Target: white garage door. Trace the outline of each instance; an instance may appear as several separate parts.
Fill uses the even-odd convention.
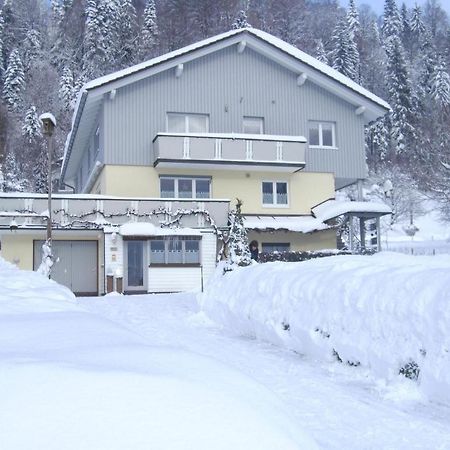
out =
[[[52,279],[66,286],[76,294],[81,295],[97,295],[98,291],[98,245],[97,241],[52,241],[53,252],[57,260],[52,271]],[[34,241],[34,271],[38,268],[42,259],[42,246],[45,241]]]

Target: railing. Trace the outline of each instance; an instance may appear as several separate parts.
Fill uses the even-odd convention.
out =
[[[120,225],[131,221],[142,222],[151,222],[155,224],[178,225],[185,227],[208,227],[211,223],[211,218],[215,225],[219,227],[227,225],[229,206],[229,200],[203,199],[199,200],[187,199],[166,200],[146,198],[126,198],[91,195],[72,195],[54,194],[52,204],[52,220],[55,228],[99,229],[109,225]],[[42,194],[13,193],[9,194],[0,194],[0,228],[38,228],[45,226],[47,217],[47,196]]]
[[[165,163],[188,163],[226,164],[230,165],[243,164],[258,166],[272,166],[285,167],[297,170],[305,166],[305,155],[306,141],[305,137],[237,134],[225,134],[203,133],[199,134],[189,133],[185,134],[177,133],[158,133],[153,141],[154,165]]]

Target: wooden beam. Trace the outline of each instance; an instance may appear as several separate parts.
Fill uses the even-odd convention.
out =
[[[308,75],[304,72],[299,75],[298,74],[297,81],[297,85],[299,86],[303,86],[303,85],[306,81],[308,77]]]
[[[358,116],[363,114],[366,110],[366,107],[365,106],[361,106],[359,107],[355,110],[355,114]]]
[[[182,74],[184,69],[184,65],[182,64],[178,64],[176,67],[176,69],[175,74],[176,78],[180,78]]]
[[[242,41],[238,43],[237,50],[239,54],[243,53],[246,47],[246,41]]]

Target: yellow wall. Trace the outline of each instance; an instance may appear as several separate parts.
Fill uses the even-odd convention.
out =
[[[262,232],[250,231],[248,234],[249,241],[256,240],[259,245],[260,252],[262,248],[262,243],[290,243],[290,251],[306,251],[326,249],[336,249],[336,234],[335,230],[326,230],[307,234],[282,231],[270,232]]]
[[[157,170],[148,166],[115,166],[107,165],[103,169],[91,193],[98,193],[99,187],[102,195],[109,195],[131,197],[159,197],[159,175],[200,175],[212,177],[212,198],[223,199],[230,199],[234,203],[236,196],[244,201],[243,208],[244,213],[285,215],[292,214],[309,214],[311,207],[323,201],[334,197],[334,176],[330,173],[312,173],[300,172],[292,174],[281,172],[260,172],[250,171],[177,169],[173,168]],[[261,181],[289,181],[289,206],[273,208],[263,207],[262,202]]]
[[[34,240],[46,240],[46,230],[39,232],[34,232],[30,234],[18,231],[13,233],[5,233],[0,236],[1,248],[1,256],[6,260],[17,265],[21,270],[33,270],[33,264]],[[103,246],[102,241],[103,233],[93,234],[92,233],[78,234],[70,232],[54,232],[53,240],[92,240],[99,241],[98,246],[98,283],[101,293],[103,290]]]

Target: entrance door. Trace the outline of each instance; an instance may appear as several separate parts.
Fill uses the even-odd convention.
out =
[[[54,240],[52,243],[52,250],[54,255],[57,260],[52,270],[52,279],[67,287],[73,292],[78,295],[98,295],[98,268],[97,241],[58,241]],[[37,270],[42,260],[42,246],[45,241],[34,241],[34,270]]]
[[[125,291],[147,291],[147,253],[146,249],[147,245],[147,241],[141,240],[130,240],[125,241],[126,255],[125,286]]]

